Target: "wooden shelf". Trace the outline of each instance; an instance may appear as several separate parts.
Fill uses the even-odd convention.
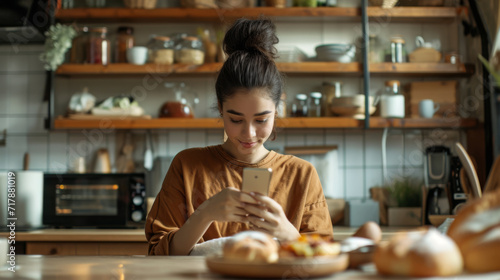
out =
[[[202,9],[180,8],[139,9],[119,8],[89,8],[61,9],[56,12],[56,19],[62,22],[72,23],[73,22],[99,22],[123,20],[135,22],[158,22],[203,21],[222,22],[242,17],[252,18],[262,15],[275,18],[277,21],[281,18],[316,18],[332,20],[341,20],[359,21],[361,16],[361,8],[351,7],[319,7],[315,8],[299,7],[278,8],[268,7],[255,7],[253,8],[223,9]],[[374,21],[401,21],[449,21],[454,20],[462,8],[448,7],[395,7],[391,9],[383,9],[380,7],[368,7],[367,11],[370,18]]]
[[[105,66],[101,65],[81,64],[63,64],[57,69],[56,74],[63,76],[78,76],[82,75],[86,76],[119,75],[135,75],[154,74],[161,75],[184,74],[192,75],[205,74],[215,74],[221,67],[222,63],[212,63],[198,66],[194,65],[167,65],[147,64],[143,65],[123,64],[112,64]],[[375,75],[383,74],[400,75],[426,76],[444,75],[469,76],[474,73],[474,69],[472,65],[442,63],[376,63],[370,65],[370,72]],[[287,74],[331,74],[362,75],[362,63],[316,62],[302,62],[300,63],[277,63],[279,70]]]
[[[100,120],[74,120],[62,118],[56,118],[54,125],[55,129],[101,129],[105,130],[110,129],[219,129],[223,128],[223,123],[221,119],[217,118],[196,118],[192,119],[178,118],[138,119],[129,119],[125,120],[104,118]],[[457,118],[443,119],[387,119],[373,116],[370,120],[370,128],[383,128],[387,127],[400,128],[472,128],[478,125],[477,119],[461,119]],[[364,121],[351,118],[339,117],[323,117],[321,118],[286,118],[277,120],[277,126],[283,128],[364,128]]]

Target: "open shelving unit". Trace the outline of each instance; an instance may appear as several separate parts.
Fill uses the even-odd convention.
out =
[[[54,19],[64,23],[83,22],[87,23],[98,22],[113,22],[125,20],[131,22],[220,22],[241,17],[256,17],[263,15],[278,20],[289,20],[314,19],[320,21],[345,21],[362,22],[362,8],[322,7],[313,8],[297,7],[284,8],[262,7],[229,9],[199,9],[177,8],[141,9],[115,8],[82,8],[57,10]],[[370,117],[368,124],[363,120],[341,117],[323,117],[321,118],[286,118],[277,120],[277,126],[283,128],[383,128],[387,127],[402,128],[473,128],[479,126],[476,119],[386,119],[378,117]],[[186,75],[190,76],[205,75],[215,75],[222,65],[221,62],[201,65],[161,65],[151,64],[141,65],[123,64],[97,65],[75,64],[62,64],[55,73],[56,76],[69,77],[81,77],[90,76],[97,79],[112,76],[145,75],[153,73],[159,75]],[[217,118],[171,119],[114,119],[105,117],[95,120],[78,120],[59,117],[53,119],[53,129],[84,129],[108,127],[118,129],[219,129],[223,127],[222,120]],[[379,7],[366,7],[366,13],[372,22],[453,22],[459,13],[467,13],[467,9],[460,7],[397,7],[390,9],[383,9]],[[474,73],[474,66],[466,64],[428,63],[375,63],[367,65],[370,75],[380,75],[425,77],[432,76],[457,77],[468,77]],[[364,69],[363,63],[347,63],[307,61],[298,63],[278,63],[278,69],[288,75],[311,75],[362,76]]]

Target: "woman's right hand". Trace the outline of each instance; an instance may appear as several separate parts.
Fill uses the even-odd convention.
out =
[[[204,214],[209,216],[211,221],[228,222],[247,222],[246,218],[248,214],[242,207],[242,203],[240,197],[242,193],[237,189],[232,187],[228,187],[218,193],[209,199],[202,203],[199,208]]]

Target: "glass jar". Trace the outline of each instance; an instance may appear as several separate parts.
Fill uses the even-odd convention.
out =
[[[132,48],[134,45],[134,38],[133,33],[134,31],[132,27],[128,27],[122,26],[123,27],[119,27],[117,31],[117,35],[115,47],[115,63],[127,63],[127,56],[126,58],[127,49]]]
[[[204,48],[202,43],[197,37],[193,36],[188,36],[183,38],[181,42],[175,47],[175,62],[183,64],[189,64],[200,65],[204,63]]]
[[[174,94],[174,98],[164,103],[160,109],[159,114],[159,118],[194,118],[194,111],[191,105],[191,101],[188,101],[189,96],[187,88],[185,83],[165,83],[165,87],[171,90]],[[196,96],[193,101],[195,105],[198,102]]]
[[[87,60],[87,52],[89,41],[89,31],[88,27],[84,26],[84,27],[79,28],[77,36],[73,38],[72,43],[72,45],[70,53],[70,63],[74,63],[81,64],[86,62]]]
[[[310,92],[311,102],[308,114],[311,117],[321,117],[323,113],[322,102],[322,94],[319,92]]]
[[[101,8],[106,6],[106,0],[86,0],[86,3],[87,7],[94,8]]]
[[[381,117],[388,118],[405,118],[405,98],[401,91],[400,82],[396,80],[390,80],[385,82],[385,88],[381,94],[380,109],[380,113]]]
[[[307,95],[305,94],[297,94],[293,103],[292,102],[291,111],[291,116],[294,117],[306,117],[308,116],[308,112]]]
[[[107,37],[107,27],[101,27],[99,28],[94,28],[90,29],[90,34],[88,52],[88,63],[93,64],[97,64],[108,65],[110,62],[111,53],[110,48],[110,43]]]
[[[381,48],[380,40],[379,40],[378,36],[374,34],[370,34],[369,39],[369,46],[368,59],[369,63],[379,63],[383,61],[383,51]]]
[[[174,41],[169,38],[171,37],[163,36],[154,36],[147,45],[148,49],[148,62],[152,63],[161,64],[166,64],[170,65],[174,63]]]
[[[407,61],[406,58],[405,41],[403,38],[399,37],[392,37],[390,46],[391,52],[391,62],[396,63],[402,63]]]

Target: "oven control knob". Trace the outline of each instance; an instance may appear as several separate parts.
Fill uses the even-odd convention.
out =
[[[132,221],[136,222],[140,222],[142,220],[143,216],[143,215],[142,211],[137,210],[132,212],[131,217]]]
[[[142,205],[144,200],[143,199],[141,196],[137,196],[133,197],[132,201],[134,205],[139,206],[141,206]]]

